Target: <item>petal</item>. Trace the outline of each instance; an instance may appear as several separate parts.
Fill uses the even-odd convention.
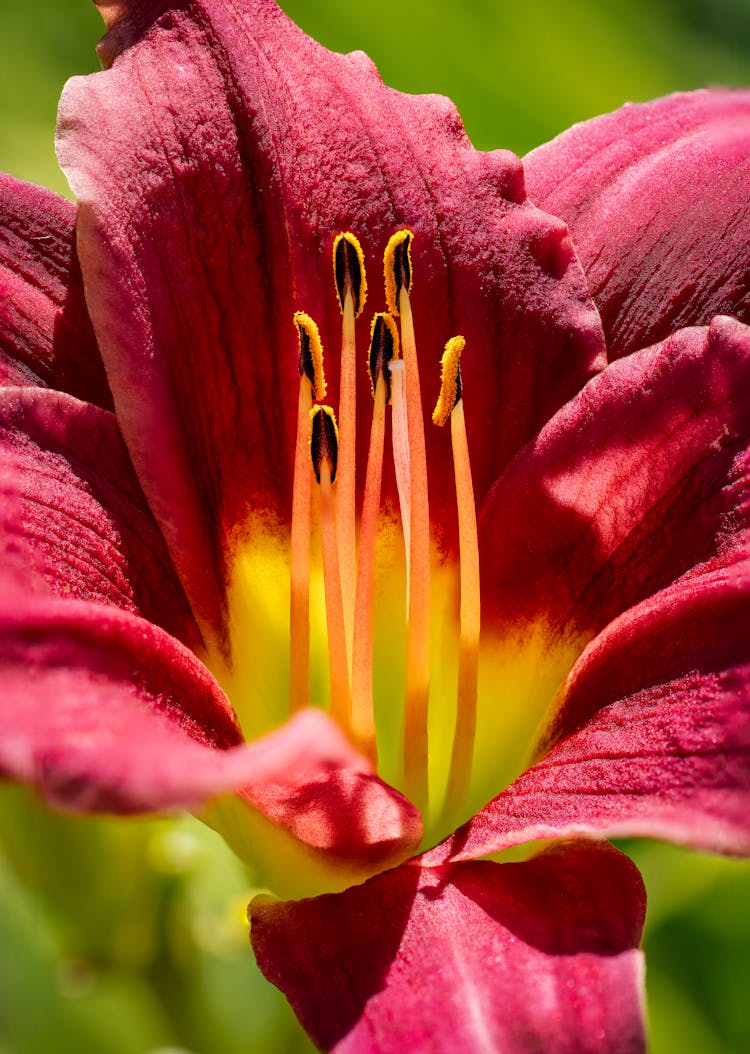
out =
[[[236,791],[252,806],[245,817],[247,839],[270,827],[261,847],[284,853],[284,860],[298,869],[310,865],[314,880],[360,879],[413,849],[422,835],[418,813],[402,796],[374,777],[367,764],[348,745],[334,723],[320,712],[304,711],[280,729],[246,746],[228,701],[208,671],[191,652],[157,627],[119,609],[77,600],[63,601],[34,598],[11,588],[0,613],[0,660],[3,682],[3,733],[0,743],[0,775],[32,784],[55,806],[86,812],[142,813],[191,808]],[[259,846],[249,855],[257,864]]]
[[[734,562],[747,547],[750,473],[747,423],[750,418],[750,330],[737,321],[719,318],[708,328],[681,331],[662,344],[611,364],[549,422],[536,439],[520,452],[494,487],[481,512],[482,649],[471,802],[458,820],[464,820],[520,773],[524,750],[532,748],[558,691],[587,642],[625,610],[682,577]]]
[[[551,636],[565,632],[590,636],[615,616],[697,565],[713,559],[729,560],[748,539],[748,421],[750,413],[750,329],[731,319],[719,318],[707,329],[687,329],[630,359],[612,364],[567,405],[520,455],[496,485],[482,511],[483,601],[496,632],[513,630],[542,619]]]
[[[65,598],[85,599],[122,608],[158,624],[193,647],[200,647],[200,638],[164,544],[135,476],[112,413],[58,392],[34,388],[0,388],[0,479],[4,499],[0,511],[0,549],[23,571],[27,587]]]
[[[578,836],[660,837],[716,852],[750,854],[750,660],[747,631],[750,620],[750,550],[742,561],[684,579],[627,612],[594,640],[571,672],[555,722],[547,732],[546,745],[555,744],[547,755],[428,857],[431,862],[449,857],[468,859],[532,840]]]
[[[27,384],[53,387],[105,407],[111,407],[111,397],[84,300],[81,275],[75,251],[75,208],[70,202],[47,190],[0,174],[0,384]]]
[[[384,785],[325,715],[309,713],[246,751],[230,704],[205,667],[174,638],[144,619],[155,619],[196,648],[201,641],[162,541],[136,481],[112,413],[50,390],[6,388],[0,391],[0,550],[0,660],[2,664],[4,737],[0,752],[0,772],[33,783],[55,804],[83,810],[131,812],[195,806],[228,791],[242,791],[241,829],[244,841],[257,838],[278,855],[280,842],[297,870],[307,867],[337,881],[359,879],[414,849],[422,836],[419,814],[399,793]],[[257,847],[243,845],[244,854],[257,862]]]
[[[232,549],[252,508],[273,508],[282,523],[288,522],[298,374],[293,312],[300,307],[318,319],[326,346],[338,346],[341,324],[332,278],[331,249],[335,234],[351,228],[363,241],[374,291],[387,238],[400,226],[414,228],[414,310],[420,347],[431,365],[448,336],[462,331],[473,353],[466,356],[465,387],[482,394],[470,425],[476,440],[476,487],[485,491],[508,456],[602,364],[602,334],[564,224],[526,204],[519,160],[508,153],[481,154],[472,150],[451,103],[436,97],[413,98],[386,89],[364,55],[335,56],[305,37],[270,0],[231,5],[208,0],[197,7],[145,3],[100,4],[111,29],[101,52],[110,69],[69,83],[61,101],[58,141],[61,160],[80,202],[79,244],[89,303],[129,450],[198,614],[219,632]],[[443,467],[447,438],[432,436],[434,498],[452,491]],[[338,387],[336,355],[328,355],[331,389]],[[362,369],[359,395],[369,405],[368,382]],[[425,383],[425,407],[438,382]],[[364,346],[367,318],[358,330]],[[506,412],[497,414],[501,393]]]
[[[713,90],[674,95],[645,104],[629,104],[614,113],[577,125],[524,159],[528,191],[533,202],[567,221],[605,327],[610,358],[621,356],[664,338],[676,327],[708,323],[715,314],[730,314],[750,322],[750,128],[750,91]]]
[[[250,906],[252,944],[262,970],[286,994],[305,1028],[322,1049],[340,1054],[398,1054],[404,1051],[522,1054],[540,1050],[554,1054],[635,1054],[645,1049],[642,1013],[642,960],[638,949],[645,908],[645,895],[637,870],[623,855],[608,847],[581,844],[555,848],[521,864],[466,863],[429,869],[406,865],[345,893],[297,903],[277,903],[258,897]]]

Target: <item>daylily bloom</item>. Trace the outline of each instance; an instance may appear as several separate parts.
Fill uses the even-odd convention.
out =
[[[219,830],[274,892],[251,903],[252,944],[263,972],[286,993],[305,1028],[323,1049],[342,1051],[638,1051],[643,1048],[641,934],[645,902],[636,868],[604,839],[645,834],[734,855],[750,850],[748,447],[750,344],[748,291],[750,94],[716,91],[673,97],[584,124],[526,158],[473,151],[450,102],[388,90],[364,55],[332,55],[304,36],[270,0],[123,0],[99,5],[109,29],[100,49],[105,71],[69,82],[60,104],[58,151],[79,207],[8,178],[0,184],[2,519],[2,774],[34,784],[54,806],[125,814],[191,808]],[[554,843],[519,864],[481,858],[540,839]]]

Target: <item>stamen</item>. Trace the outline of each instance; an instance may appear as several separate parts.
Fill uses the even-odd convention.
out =
[[[292,713],[309,703],[310,623],[309,610],[310,570],[311,473],[309,459],[310,427],[309,413],[315,396],[324,397],[326,388],[323,366],[323,351],[317,326],[309,316],[302,312],[296,312],[294,317],[299,339],[299,368],[300,378],[294,470],[290,552],[290,706]]]
[[[300,376],[304,375],[309,379],[312,390],[312,395],[315,400],[323,400],[326,395],[326,383],[323,368],[323,350],[318,328],[314,320],[304,312],[296,311],[293,320],[298,329],[299,343],[299,370]]]
[[[391,312],[397,306],[401,322],[401,341],[405,366],[405,396],[408,440],[410,509],[407,657],[404,727],[404,780],[407,795],[424,811],[428,804],[427,753],[427,723],[429,692],[429,644],[430,544],[428,496],[425,443],[421,396],[413,320],[409,296],[412,282],[411,247],[414,232],[403,230],[393,235],[388,244],[384,258],[386,296]]]
[[[400,293],[402,288],[406,288],[407,294],[411,292],[412,282],[411,245],[414,237],[413,232],[406,228],[395,233],[390,239],[386,247],[384,256],[385,296],[389,312],[393,315],[399,316],[400,304]]]
[[[444,814],[448,818],[460,810],[468,788],[475,742],[479,645],[481,617],[480,606],[479,556],[476,513],[464,413],[460,367],[460,357],[465,345],[464,337],[458,335],[447,342],[442,361],[441,391],[432,420],[441,427],[450,418],[458,517],[460,569],[460,637],[456,724]]]
[[[388,366],[399,353],[398,333],[392,316],[381,313],[375,315],[371,329],[371,342],[368,360],[369,374],[374,402],[360,531],[360,543],[356,595],[352,676],[352,726],[354,735],[363,749],[375,757],[375,732],[372,681],[372,658],[374,573],[378,518],[380,507],[385,427],[385,408],[391,394],[391,377]]]
[[[338,550],[332,485],[336,477],[338,454],[338,433],[334,412],[329,406],[317,405],[310,412],[311,427],[310,454],[315,475],[321,489],[321,517],[320,521],[328,637],[331,707],[331,715],[345,729],[351,726],[351,703]]]
[[[367,286],[363,252],[357,238],[350,232],[338,234],[334,241],[333,254],[334,276],[338,300],[342,313],[342,340],[339,413],[340,457],[337,508],[337,531],[347,648],[347,655],[352,654],[356,569],[356,520],[355,497],[356,435],[356,371],[355,320],[363,309],[367,293]]]
[[[432,415],[433,423],[441,427],[445,425],[462,396],[462,385],[460,367],[460,358],[465,346],[465,339],[460,335],[452,338],[446,343],[444,353],[441,360],[441,388],[437,403]]]
[[[350,290],[353,298],[355,317],[359,317],[365,305],[367,294],[367,286],[364,256],[359,240],[349,231],[337,235],[334,241],[333,250],[334,276],[340,308],[343,314],[346,294]]]

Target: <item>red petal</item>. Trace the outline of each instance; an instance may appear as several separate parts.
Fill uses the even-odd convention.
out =
[[[637,1054],[645,1049],[642,1015],[642,962],[638,948],[645,909],[644,891],[636,869],[623,855],[608,847],[582,844],[556,848],[521,864],[467,863],[430,869],[406,865],[341,894],[295,903],[276,903],[257,897],[250,907],[252,943],[262,970],[286,995],[316,1044],[337,1054],[401,1054],[406,1051],[454,1054],[523,1054],[541,1050],[551,1054]]]
[[[276,732],[246,747],[229,705],[214,679],[192,654],[162,631],[125,612],[79,601],[46,602],[11,593],[7,607],[0,615],[0,660],[3,670],[3,735],[0,741],[0,774],[37,785],[51,803],[82,811],[147,812],[194,807],[218,794],[240,790],[259,807],[272,804],[294,780],[301,792],[329,772],[335,788],[339,774],[361,763],[349,748],[341,747],[341,734],[323,713],[305,712]],[[392,809],[383,855],[392,855],[402,819],[415,811],[409,806]],[[310,791],[306,804],[321,827],[330,813],[330,798]],[[356,824],[363,805],[347,811],[339,800],[339,813],[331,822]],[[299,817],[287,829],[310,845],[303,829],[305,817]],[[401,797],[381,784],[380,800],[390,797],[397,804]],[[364,851],[375,857],[378,850],[369,837]],[[384,835],[385,824],[368,834]]]
[[[672,96],[642,105],[630,104],[611,114],[580,124],[528,155],[524,161],[530,197],[541,207],[563,218],[569,225],[605,327],[610,357],[623,355],[664,338],[676,327],[708,323],[715,314],[730,314],[750,322],[750,194],[750,91],[711,90]]]
[[[75,208],[71,203],[47,190],[0,175],[0,384],[26,384],[51,386],[105,407],[111,407],[111,397],[84,300],[81,276],[75,250]]]
[[[364,55],[332,55],[303,35],[270,0],[174,7],[155,2],[101,5],[114,27],[102,52],[113,68],[69,83],[60,105],[59,154],[81,202],[79,245],[92,313],[129,450],[198,613],[215,628],[221,624],[226,560],[233,530],[254,507],[272,505],[286,522],[291,508],[290,481],[298,374],[293,311],[300,307],[317,317],[327,347],[338,347],[341,322],[330,269],[333,237],[348,228],[360,235],[367,256],[375,310],[382,305],[378,289],[383,248],[392,231],[404,225],[414,228],[414,308],[420,348],[435,372],[438,351],[451,334],[463,333],[472,352],[465,356],[464,390],[474,392],[475,486],[483,493],[509,455],[601,364],[601,329],[563,224],[526,204],[519,160],[508,153],[480,154],[471,149],[451,103],[436,97],[413,98],[386,89]],[[432,435],[434,494],[450,493],[452,484],[443,470],[448,439]],[[370,403],[365,370],[359,376],[363,405]],[[425,377],[425,404],[438,384]],[[336,354],[327,359],[335,392]],[[363,347],[369,320],[360,320]]]
[[[684,579],[621,616],[590,645],[572,671],[558,716],[546,740],[556,744],[547,756],[483,809],[444,845],[428,855],[431,861],[452,857],[468,859],[536,839],[579,835],[660,837],[729,854],[750,854],[750,661],[747,632],[750,621],[750,554],[746,548],[742,562]]]
[[[40,601],[14,590],[5,590],[5,610],[0,611],[0,661],[3,679],[3,735],[0,741],[0,775],[34,784],[52,804],[80,811],[131,813],[195,807],[219,795],[235,790],[306,847],[325,851],[323,861],[335,869],[344,861],[372,867],[414,847],[422,833],[417,812],[403,797],[372,776],[324,713],[305,711],[279,730],[246,747],[230,707],[215,681],[194,655],[162,631],[123,611],[80,601]],[[287,809],[296,794],[297,813]]]
[[[113,414],[58,392],[32,388],[0,389],[0,476],[4,498],[0,510],[0,545],[7,558],[22,568],[27,588],[37,588],[57,596],[111,604],[155,622],[193,647],[200,646],[200,637],[160,535],[133,472]]]
[[[567,630],[589,637],[622,611],[706,560],[728,561],[747,542],[748,500],[747,422],[750,415],[750,329],[731,319],[717,319],[709,329],[683,330],[662,344],[611,365],[568,404],[515,460],[489,496],[482,513],[483,611],[486,627],[513,635],[542,621],[553,638]]]
[[[148,512],[111,413],[63,394],[41,389],[6,388],[0,391],[0,553],[0,663],[2,667],[4,732],[0,752],[0,772],[33,783],[53,802],[77,809],[129,812],[193,806],[224,792],[242,790],[243,798],[309,851],[331,856],[330,869],[356,863],[359,879],[381,863],[405,856],[421,839],[420,815],[400,794],[380,781],[327,717],[310,712],[247,750],[225,695],[202,664],[173,638],[137,615],[156,620],[197,648],[201,642],[154,521]]]

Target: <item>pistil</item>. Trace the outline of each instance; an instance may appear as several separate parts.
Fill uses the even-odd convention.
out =
[[[458,518],[460,575],[460,633],[456,723],[444,813],[447,821],[452,819],[451,814],[460,809],[468,788],[475,742],[479,649],[481,620],[480,601],[479,556],[476,514],[463,404],[460,358],[466,343],[461,335],[448,340],[442,360],[441,392],[433,416],[433,423],[442,427],[450,419]]]
[[[336,512],[332,488],[337,472],[339,437],[334,412],[329,406],[317,405],[310,412],[311,429],[310,454],[315,475],[320,487],[321,506],[320,525],[324,580],[330,676],[331,714],[344,729],[351,727],[351,701],[336,526]]]
[[[323,351],[317,326],[310,316],[302,312],[296,312],[294,318],[299,340],[299,371],[300,377],[293,485],[290,566],[290,706],[292,713],[309,703],[310,618],[309,613],[310,566],[311,482],[312,478],[309,455],[310,441],[310,415],[313,399],[326,397],[326,386],[323,368]]]
[[[409,582],[406,685],[404,722],[404,778],[406,793],[424,812],[428,804],[427,748],[427,725],[429,694],[430,532],[425,443],[421,396],[413,319],[409,295],[412,283],[411,248],[414,233],[403,229],[392,236],[385,251],[384,264],[386,299],[390,312],[400,317],[401,341],[405,370],[405,394],[409,458],[410,525],[409,542]]]

